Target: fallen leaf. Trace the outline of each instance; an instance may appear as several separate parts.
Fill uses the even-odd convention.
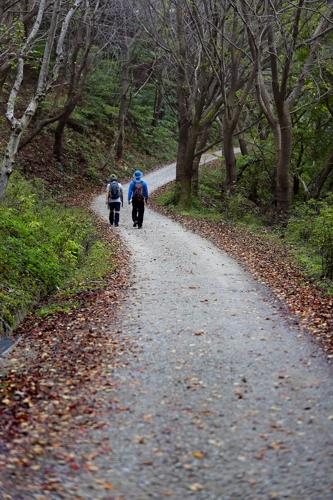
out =
[[[194,483],[190,485],[189,484],[189,489],[194,492],[198,492],[203,490],[204,488],[202,484],[198,483]]]
[[[234,391],[235,395],[240,399],[243,399],[244,395],[242,389],[240,388],[236,388]]]
[[[104,482],[102,485],[104,489],[109,490],[113,489],[113,484],[109,482]]]

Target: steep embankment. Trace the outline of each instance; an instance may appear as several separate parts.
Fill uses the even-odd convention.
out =
[[[0,333],[9,335],[18,322],[33,306],[37,301],[58,290],[58,307],[61,311],[61,304],[70,294],[69,290],[76,292],[89,288],[90,281],[100,278],[116,265],[111,247],[100,240],[92,219],[87,212],[82,209],[66,207],[53,201],[43,190],[41,184],[28,182],[16,173],[13,176],[5,197],[0,207],[0,310],[1,326]],[[69,308],[69,302],[62,307]]]

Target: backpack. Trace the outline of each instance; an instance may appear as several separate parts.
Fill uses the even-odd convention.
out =
[[[109,192],[109,197],[108,195],[109,202],[112,201],[117,200],[120,196],[120,188],[118,182],[114,180],[110,183]]]
[[[135,183],[135,186],[132,199],[137,202],[141,202],[144,201],[143,189],[143,185],[141,181]]]

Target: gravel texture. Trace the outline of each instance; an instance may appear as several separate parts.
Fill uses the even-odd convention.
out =
[[[123,353],[113,376],[116,386],[108,426],[100,434],[112,445],[112,453],[95,459],[101,477],[110,483],[110,493],[94,491],[93,497],[133,500],[170,498],[223,499],[289,498],[294,499],[333,499],[332,478],[333,452],[332,439],[333,417],[331,366],[318,346],[284,319],[267,289],[253,280],[239,265],[211,243],[188,231],[178,224],[147,208],[142,230],[132,227],[128,203],[121,212],[120,233],[132,254],[132,283],[130,295],[120,314],[119,327],[129,338],[132,350]],[[151,191],[174,178],[175,168],[174,164],[145,177]],[[103,195],[94,200],[93,209],[104,218],[108,216]],[[91,498],[88,478],[82,478],[80,489],[82,497]]]

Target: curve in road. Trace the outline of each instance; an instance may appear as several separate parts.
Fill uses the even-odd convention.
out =
[[[328,499],[333,497],[332,484],[333,447],[332,438],[333,417],[331,368],[320,349],[296,329],[290,328],[271,299],[269,291],[258,283],[235,262],[211,243],[188,231],[176,223],[148,209],[142,231],[132,227],[129,208],[121,212],[120,232],[132,254],[132,284],[129,297],[121,312],[120,327],[136,346],[136,355],[132,351],[124,354],[122,364],[114,372],[117,388],[115,395],[117,401],[107,433],[113,448],[111,459],[99,458],[98,466],[108,481],[112,481],[114,498],[135,499],[163,498],[230,499],[284,498],[301,499]],[[151,191],[175,178],[175,164],[145,176]],[[93,208],[102,218],[108,218],[103,195],[94,200]]]

